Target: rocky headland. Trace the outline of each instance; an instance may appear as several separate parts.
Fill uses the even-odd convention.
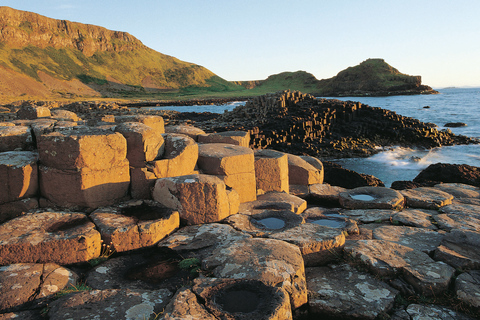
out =
[[[451,167],[444,165],[421,174],[417,181],[436,181],[433,185],[400,190],[376,186],[344,187],[328,183],[333,169],[324,165],[319,157],[293,155],[302,135],[312,140],[315,134],[321,141],[342,132],[369,132],[371,126],[383,127],[389,138],[407,136],[426,146],[463,141],[451,134],[380,109],[336,101],[317,100],[297,92],[282,92],[253,100],[244,107],[227,114],[221,120],[232,125],[243,116],[243,127],[251,123],[254,129],[208,133],[171,113],[164,117],[144,114],[117,104],[22,104],[6,106],[0,130],[0,319],[231,319],[393,319],[479,319],[480,245],[480,169],[475,167]],[[381,126],[383,117],[395,130]],[[204,127],[211,129],[214,121],[204,121]],[[283,143],[284,149],[272,150]],[[373,125],[364,118],[374,118]]]

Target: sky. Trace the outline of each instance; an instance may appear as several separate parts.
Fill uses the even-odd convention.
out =
[[[435,88],[473,86],[480,87],[480,0],[298,0],[294,1],[278,0],[84,0],[0,0],[0,5],[37,13],[48,17],[98,25],[112,30],[128,32],[156,51],[206,67],[219,76],[230,81],[266,79],[270,75],[282,72],[303,70],[313,74],[318,79],[330,78],[348,67],[357,65],[368,58],[381,58],[404,74],[422,75],[422,83]]]

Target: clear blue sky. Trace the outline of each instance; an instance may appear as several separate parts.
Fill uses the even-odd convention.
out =
[[[319,79],[332,77],[345,68],[356,65],[368,58],[381,58],[404,73],[422,76],[423,83],[437,88],[449,86],[480,86],[480,0],[299,0],[295,1],[277,0],[59,0],[0,0],[0,5],[33,12],[53,18],[99,25],[109,29],[128,32],[156,51],[204,66],[226,80],[258,80],[279,72],[303,70],[311,73]]]

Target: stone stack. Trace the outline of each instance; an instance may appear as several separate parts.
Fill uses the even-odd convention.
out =
[[[127,152],[127,144],[125,139],[120,133],[84,127],[79,127],[71,130],[63,130],[42,135],[38,139],[37,145],[39,154],[40,165],[39,169],[40,175],[40,188],[42,196],[55,205],[66,207],[80,207],[95,208],[101,206],[110,205],[122,199],[127,195],[130,182],[129,163],[126,158]]]

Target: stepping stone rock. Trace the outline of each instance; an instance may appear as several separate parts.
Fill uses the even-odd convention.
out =
[[[49,304],[48,316],[50,320],[61,320],[68,319],[77,320],[100,319],[149,319],[155,316],[161,312],[169,301],[173,293],[163,289],[155,291],[139,290],[132,291],[132,290],[111,289],[109,290],[93,290],[65,296]]]
[[[480,234],[480,220],[469,216],[458,215],[452,214],[440,214],[432,217],[436,222],[438,224],[439,228],[447,231],[451,231],[453,229],[467,230],[476,232]]]
[[[95,230],[95,226],[85,214],[79,213],[57,212],[43,212],[23,215],[0,225],[0,265],[5,265],[15,263],[42,262],[50,262],[65,265],[80,262],[84,262],[99,256],[101,248],[101,240],[100,233]]]
[[[292,313],[288,294],[282,289],[267,285],[259,281],[251,280],[239,280],[208,278],[194,280],[195,285],[192,290],[204,301],[208,311],[218,317],[218,319],[229,319],[248,320],[252,319],[279,320],[285,320],[292,319]]]
[[[97,210],[90,215],[91,218],[99,230],[105,245],[111,245],[118,252],[127,251],[145,247],[152,246],[175,230],[179,228],[180,222],[179,213],[150,200],[131,201],[114,207],[105,207]]]
[[[480,206],[480,198],[457,198],[453,200],[454,205],[455,204],[468,204]]]
[[[30,128],[26,126],[0,126],[0,152],[12,151],[19,150],[29,150],[33,149],[33,145],[32,132]]]
[[[445,307],[433,305],[428,305],[410,304],[406,309],[409,319],[434,320],[474,320],[474,318],[469,317],[461,313],[452,310]]]
[[[22,106],[17,112],[17,118],[20,119],[35,119],[45,117],[50,117],[51,115],[50,109],[46,107],[38,106]]]
[[[254,280],[258,280],[268,285],[282,288],[289,294],[292,307],[294,310],[307,302],[307,292],[303,261],[301,253],[297,246],[281,241],[273,239],[252,238],[237,241],[225,247],[220,247],[214,250],[211,255],[202,261],[202,269],[212,272],[215,277],[221,278]]]
[[[480,198],[480,188],[470,185],[458,183],[441,183],[443,184],[438,184],[434,186],[436,188],[448,193],[452,195],[456,198]]]
[[[347,216],[351,219],[364,223],[382,222],[386,221],[390,221],[393,216],[398,212],[394,210],[372,209],[358,209],[356,210],[342,210],[341,213]]]
[[[150,127],[155,130],[158,134],[162,134],[165,133],[164,123],[164,119],[160,116],[142,115],[123,115],[121,116],[114,116],[114,117],[113,121],[117,123],[132,122],[137,122],[142,123]]]
[[[477,219],[480,219],[480,206],[467,204],[452,204],[440,208],[439,211],[446,214],[466,215]]]
[[[305,265],[310,266],[314,266],[323,265],[331,261],[345,243],[345,233],[340,229],[332,228],[319,225],[312,223],[307,223],[288,229],[266,235],[270,238],[285,241],[298,246],[303,256]]]
[[[383,226],[373,230],[373,238],[379,240],[384,240],[400,244],[428,254],[436,249],[440,244],[445,234],[434,231],[418,228],[403,226]]]
[[[93,170],[104,170],[123,162],[126,158],[127,150],[127,146],[125,138],[119,133],[91,128],[79,127],[75,127],[71,130],[64,130],[42,135],[38,138],[37,144],[40,162],[45,166],[53,168],[67,170],[71,169],[86,168]]]
[[[54,119],[62,121],[71,121],[76,122],[81,120],[75,113],[67,110],[56,109],[52,109],[51,111],[50,109],[51,115],[51,117]]]
[[[310,312],[318,316],[322,315],[327,317],[346,318],[376,319],[381,314],[385,314],[391,310],[394,304],[398,291],[392,288],[383,282],[365,273],[361,273],[348,265],[336,265],[329,267],[306,268],[307,285],[309,293],[309,300]]]
[[[194,141],[198,141],[198,139],[199,135],[203,135],[206,134],[203,130],[190,125],[168,125],[170,126],[165,126],[165,133],[173,133],[180,134],[188,136],[194,140]]]
[[[55,294],[64,289],[67,289],[77,285],[78,276],[73,272],[56,264],[50,263],[43,264],[27,263],[20,263],[0,267],[0,312],[3,312],[28,307],[33,308],[45,305],[47,299],[53,298]]]
[[[382,187],[360,187],[343,192],[339,194],[339,201],[341,206],[348,209],[402,209],[404,205],[404,197],[397,191],[393,189]]]
[[[479,310],[480,310],[480,270],[473,270],[468,272],[463,273],[458,276],[455,282],[455,292],[458,299]]]
[[[433,260],[426,254],[408,247],[384,240],[360,240],[347,243],[345,247],[345,252],[349,253],[355,258],[357,257],[375,273],[381,276],[396,276],[401,273],[407,282],[414,287],[417,292],[426,296],[433,296],[441,294],[447,289],[454,273],[455,269],[442,262],[438,262]]]
[[[17,201],[23,198],[27,198],[35,196],[38,191],[38,167],[37,169],[38,153],[27,151],[10,151],[0,153],[0,191],[0,204],[8,202]]]
[[[159,248],[167,248],[179,253],[186,258],[198,257],[201,260],[210,255],[216,248],[228,246],[236,242],[244,239],[251,238],[251,236],[245,233],[238,231],[226,224],[210,223],[211,224],[206,224],[184,227],[158,243]]]
[[[398,222],[404,225],[420,228],[423,228],[435,230],[438,228],[432,223],[433,216],[439,212],[431,210],[411,209],[406,209],[393,215],[392,222]]]
[[[319,184],[323,183],[323,171],[321,175],[319,170],[305,160],[298,156],[287,153],[288,159],[289,183],[295,185],[306,185]]]
[[[18,201],[10,202],[4,204],[0,204],[0,224],[4,222],[36,209],[39,207],[39,201],[35,198],[29,198],[23,199]]]
[[[198,167],[206,174],[215,175],[221,178],[227,186],[236,190],[239,195],[241,203],[256,200],[256,185],[254,161],[254,151],[245,147],[228,144],[212,143],[210,144],[200,144],[199,148]]]
[[[250,136],[249,132],[241,131],[224,131],[226,132],[210,133],[211,134],[198,135],[198,142],[207,144],[210,143],[220,143],[236,145],[244,147],[249,148],[250,144]]]
[[[162,159],[159,159],[149,162],[150,170],[155,174],[157,178],[163,178],[179,176],[191,174],[194,172],[198,157],[198,146],[192,138],[179,134],[165,134],[163,136],[165,143],[165,151]]]
[[[312,223],[328,227],[335,228],[345,231],[350,235],[355,234],[359,234],[359,229],[356,221],[349,219],[348,216],[343,215],[338,212],[338,209],[330,209],[318,207],[313,207],[306,210],[302,213],[302,217],[304,218],[306,223]]]
[[[440,190],[434,188],[426,187],[422,187],[418,188],[405,190],[400,190],[400,192],[405,198],[407,206],[414,208],[437,209],[441,207],[452,203],[453,197],[452,195]]]
[[[269,192],[259,196],[258,195],[257,200],[261,202],[263,201],[267,202],[280,203],[285,203],[290,204],[292,208],[292,212],[296,214],[301,214],[307,207],[307,201],[299,197],[282,192]]]
[[[455,268],[464,270],[473,269],[480,269],[480,253],[478,248],[480,247],[480,233],[469,231],[456,229],[445,235],[440,245],[436,250],[433,257],[450,265]]]
[[[129,160],[130,166],[137,167],[144,167],[147,161],[152,161],[162,156],[165,150],[164,140],[161,134],[157,133],[155,130],[144,124],[140,123],[127,122],[119,125],[115,128],[115,131],[121,134],[125,137],[127,144],[127,159]]]
[[[286,154],[274,150],[262,149],[254,151],[255,164],[256,186],[257,190],[263,190],[264,192],[275,191],[289,193],[288,167],[288,159]]]
[[[255,237],[267,237],[272,234],[281,232],[299,225],[304,222],[302,217],[291,212],[292,211],[281,210],[267,210],[260,213],[250,215],[238,214],[233,215],[224,220],[229,224],[236,229],[249,234]]]
[[[238,212],[238,197],[235,202],[235,190],[227,191],[225,184],[218,177],[201,174],[199,175],[190,175],[168,178],[163,178],[156,181],[152,196],[154,200],[165,206],[173,209],[179,212],[180,218],[186,221],[189,225],[216,222]]]
[[[181,287],[176,293],[161,315],[160,320],[178,320],[187,319],[198,320],[202,319],[207,320],[218,320],[218,318],[206,310],[205,306],[201,305],[197,296],[191,289],[185,287]]]
[[[309,191],[308,196],[309,200],[312,200],[316,202],[330,204],[338,205],[339,203],[340,193],[348,191],[347,189],[340,187],[336,186],[332,186],[328,184],[314,184],[309,186]]]

